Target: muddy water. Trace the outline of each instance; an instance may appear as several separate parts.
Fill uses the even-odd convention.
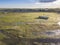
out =
[[[60,45],[60,43],[39,43],[41,44],[36,44],[39,45]]]
[[[60,39],[35,39],[30,42],[33,42],[32,45],[60,45]]]

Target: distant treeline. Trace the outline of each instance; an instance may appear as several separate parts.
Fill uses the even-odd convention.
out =
[[[60,12],[60,9],[49,9],[45,8],[47,9],[1,9],[0,12]]]

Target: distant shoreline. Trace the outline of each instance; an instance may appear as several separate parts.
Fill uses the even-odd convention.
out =
[[[46,8],[42,8],[38,9],[40,8],[32,9],[22,9],[24,8],[20,9],[18,8],[19,9],[15,8],[9,9],[8,8],[4,9],[3,8],[1,9],[0,7],[0,12],[59,12],[60,14],[60,9],[58,8],[52,9]]]

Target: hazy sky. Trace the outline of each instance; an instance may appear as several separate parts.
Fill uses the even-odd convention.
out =
[[[53,0],[0,0],[0,8],[60,8],[60,0],[53,1]],[[52,1],[53,1],[53,2]]]

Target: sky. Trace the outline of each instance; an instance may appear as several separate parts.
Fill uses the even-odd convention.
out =
[[[60,8],[60,0],[0,0],[0,8]]]

